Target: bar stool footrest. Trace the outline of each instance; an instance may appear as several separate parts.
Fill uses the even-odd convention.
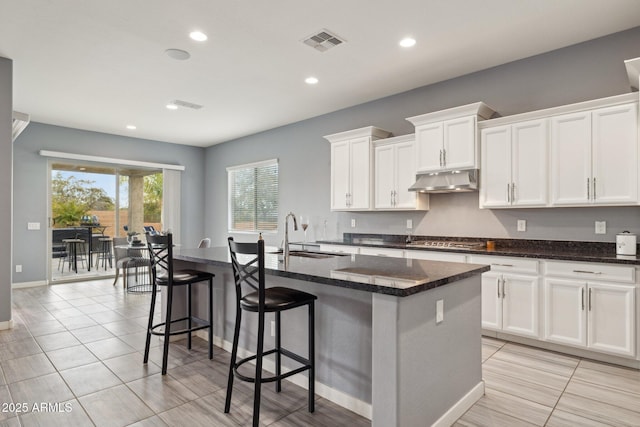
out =
[[[190,328],[185,328],[174,331],[170,331],[169,336],[184,334],[195,331],[210,328],[210,323],[203,319],[193,316],[191,318],[192,322],[199,324]],[[160,336],[165,336],[164,328],[161,332],[159,329],[165,326],[167,322],[162,322],[152,326],[149,332],[153,335]],[[170,322],[170,324],[189,320],[189,317],[184,317],[179,319],[175,319]]]
[[[273,382],[287,378],[301,372],[311,369],[311,365],[309,360],[287,350],[281,348],[280,354],[304,365],[285,373],[268,377],[261,377],[261,383]],[[246,363],[256,359],[258,355],[253,355],[248,357],[241,359],[234,365],[233,370],[234,376],[241,380],[246,382],[255,383],[255,378],[244,375],[237,371],[239,367]],[[263,357],[278,352],[276,348],[263,352]]]

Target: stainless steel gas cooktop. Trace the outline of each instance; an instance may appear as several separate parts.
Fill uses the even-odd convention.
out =
[[[485,242],[474,242],[452,241],[443,241],[427,240],[425,241],[415,241],[407,244],[407,246],[416,247],[427,247],[430,249],[448,249],[446,248],[455,249],[481,249],[485,247]]]

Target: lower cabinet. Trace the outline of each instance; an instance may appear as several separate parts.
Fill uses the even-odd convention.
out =
[[[539,290],[539,280],[537,276],[533,276],[501,273],[487,272],[482,275],[482,328],[491,329],[534,338],[539,338]]]
[[[540,338],[539,324],[540,302],[540,281],[538,273],[538,261],[529,259],[521,259],[486,256],[472,256],[470,262],[478,264],[491,264],[491,271],[483,274],[481,283],[482,289],[481,305],[482,315],[482,328],[510,333],[533,338]]]
[[[544,334],[543,338],[547,341],[570,345],[622,356],[635,356],[635,299],[636,287],[632,285],[614,284],[572,279],[546,278],[544,284]]]

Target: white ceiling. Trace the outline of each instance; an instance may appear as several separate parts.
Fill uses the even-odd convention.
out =
[[[0,55],[14,60],[14,110],[30,114],[32,121],[103,132],[198,146],[208,146],[322,114],[630,28],[640,25],[640,1],[634,0],[328,0],[311,2],[296,0],[0,0]],[[322,54],[303,44],[300,40],[325,27],[348,41]],[[166,110],[165,104],[177,99],[203,105],[201,110]],[[170,58],[163,52],[170,47],[190,51],[191,59],[181,62]],[[196,28],[206,33],[210,39],[202,43],[192,41],[187,35]],[[398,47],[398,41],[408,34],[417,39],[417,44],[409,49]],[[303,80],[312,74],[321,81],[315,86],[306,85]],[[126,130],[127,124],[137,125],[137,131]]]

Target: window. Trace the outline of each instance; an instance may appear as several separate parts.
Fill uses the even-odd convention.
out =
[[[229,200],[229,231],[277,231],[278,215],[278,163],[277,159],[227,168],[228,176]]]

